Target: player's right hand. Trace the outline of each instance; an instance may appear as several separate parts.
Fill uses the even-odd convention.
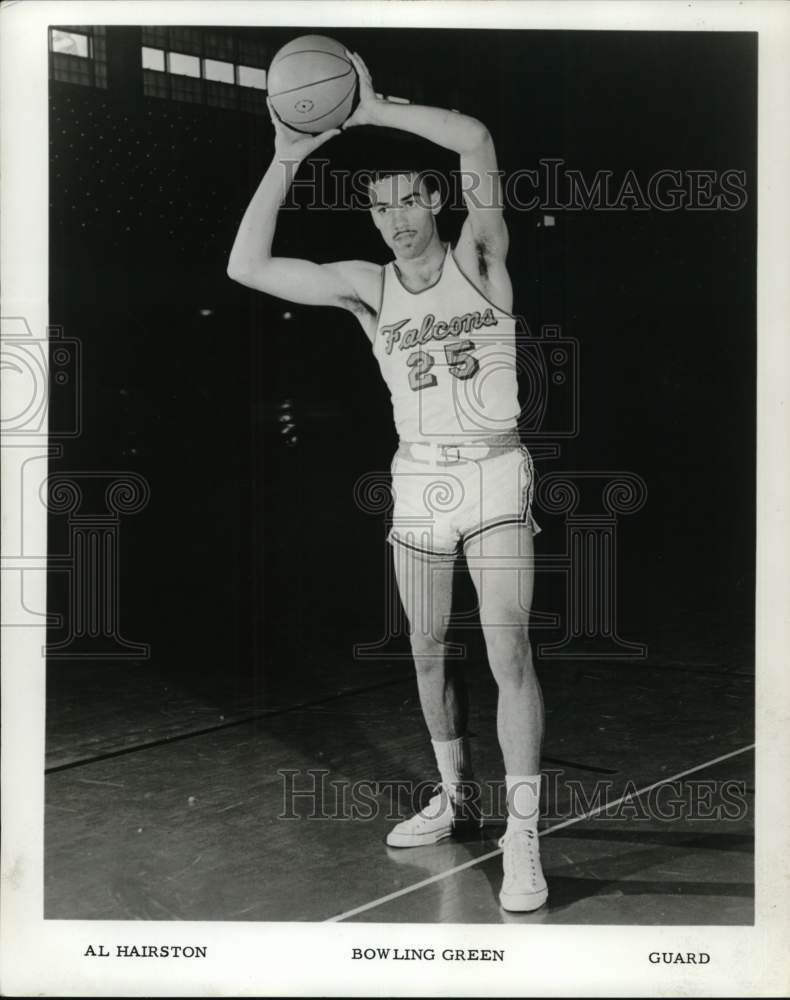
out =
[[[313,151],[332,137],[340,134],[341,130],[336,128],[314,135],[302,133],[288,126],[280,120],[269,98],[266,98],[270,116],[275,132],[275,155],[279,158],[293,160],[301,160],[310,155]]]

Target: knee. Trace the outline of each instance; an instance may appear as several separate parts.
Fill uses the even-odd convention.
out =
[[[498,628],[492,627],[485,630],[487,652],[490,666],[495,679],[499,685],[519,687],[530,680],[534,673],[531,649],[526,628],[518,626],[503,626]]]
[[[422,634],[413,634],[410,638],[412,651],[417,671],[421,673],[428,673],[441,669],[444,663],[445,655],[445,649],[443,639],[435,636]]]

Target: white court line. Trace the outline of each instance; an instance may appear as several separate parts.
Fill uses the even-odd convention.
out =
[[[584,814],[556,824],[540,832],[539,836],[545,836],[555,831],[589,819],[627,800],[635,799],[664,784],[677,780],[754,749],[756,744],[751,744],[655,782],[650,785],[593,809]],[[340,914],[326,919],[324,922],[339,922],[403,896],[502,854],[502,848],[497,849],[406,887]]]

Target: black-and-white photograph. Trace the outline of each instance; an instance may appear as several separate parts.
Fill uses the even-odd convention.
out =
[[[21,407],[2,416],[23,499],[46,517],[46,549],[6,549],[12,623],[46,628],[42,913],[45,922],[84,922],[80,959],[128,958],[202,961],[209,948],[197,924],[340,924],[361,929],[341,946],[349,974],[383,981],[404,962],[439,984],[467,969],[482,976],[515,960],[518,939],[491,937],[501,925],[645,928],[755,928],[755,679],[758,413],[758,35],[755,30],[580,30],[498,26],[411,26],[405,3],[400,26],[344,18],[268,22],[263,2],[245,24],[153,17],[145,24],[52,20],[47,26],[48,314],[42,330],[19,308],[3,309],[3,374]],[[643,974],[704,979],[718,955],[677,935],[639,954]],[[144,945],[111,930],[127,921],[151,922]],[[435,945],[429,933],[436,925],[462,925],[454,946]],[[370,923],[394,928],[372,945],[361,932]],[[47,584],[43,604],[30,597],[31,573]]]

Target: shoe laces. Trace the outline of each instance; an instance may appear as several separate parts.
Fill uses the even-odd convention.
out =
[[[541,870],[539,858],[539,843],[537,831],[532,829],[509,831],[499,839],[499,845],[504,851],[503,862],[506,875],[512,877],[523,874],[527,874],[533,884],[537,884],[538,874]]]

